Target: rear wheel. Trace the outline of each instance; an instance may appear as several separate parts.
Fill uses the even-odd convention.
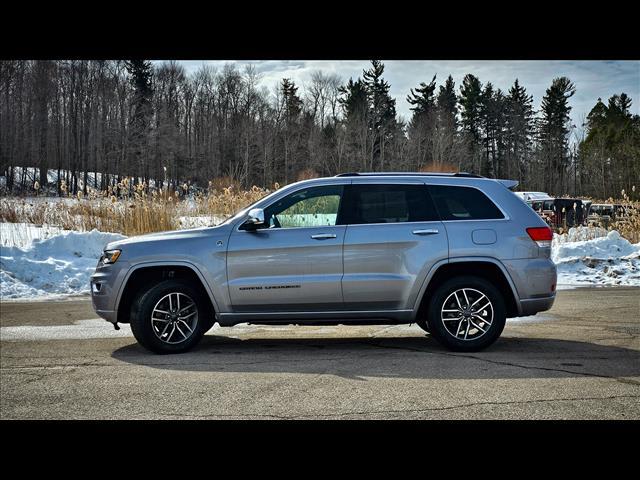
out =
[[[135,338],[142,346],[156,353],[180,353],[189,350],[199,342],[211,323],[212,314],[206,300],[199,291],[187,283],[177,280],[166,280],[140,292],[132,304],[131,319],[131,328]]]
[[[428,316],[428,323],[431,332],[436,339],[448,348],[455,351],[477,351],[485,348],[494,343],[503,331],[506,320],[506,314],[503,297],[497,288],[490,282],[483,278],[471,276],[461,276],[449,280],[436,289],[430,301]]]

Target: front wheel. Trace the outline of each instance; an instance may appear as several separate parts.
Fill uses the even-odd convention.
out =
[[[470,276],[463,276],[454,278],[444,283],[436,289],[430,302],[428,316],[431,333],[441,343],[448,348],[455,351],[476,351],[484,349],[496,341],[503,331],[506,321],[506,314],[503,297],[497,288],[490,282],[483,278]]]
[[[156,353],[180,353],[189,350],[200,341],[208,326],[207,320],[210,315],[207,303],[200,292],[187,283],[177,280],[165,280],[138,294],[137,298],[133,302],[130,322],[132,331],[137,341],[144,347]]]

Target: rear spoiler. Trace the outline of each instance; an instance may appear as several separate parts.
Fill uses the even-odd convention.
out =
[[[512,190],[516,187],[518,186],[519,182],[515,180],[514,180],[497,179],[496,181],[497,181],[503,185],[510,190]]]

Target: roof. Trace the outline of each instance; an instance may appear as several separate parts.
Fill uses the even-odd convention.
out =
[[[452,177],[486,178],[479,175],[463,172],[453,172],[449,173],[437,172],[349,172],[335,175],[335,177],[369,176],[429,176]]]

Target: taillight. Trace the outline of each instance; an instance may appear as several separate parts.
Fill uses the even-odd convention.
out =
[[[539,247],[551,247],[551,242],[553,238],[553,233],[550,227],[531,227],[526,229],[527,232],[531,239],[536,242]]]

